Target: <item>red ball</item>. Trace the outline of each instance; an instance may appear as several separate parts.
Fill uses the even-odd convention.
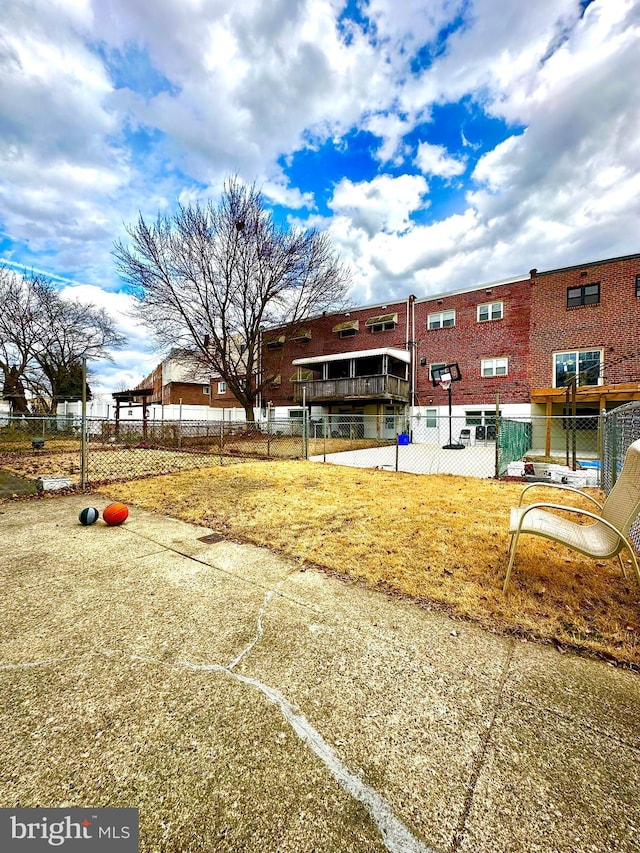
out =
[[[115,526],[121,524],[128,518],[128,507],[122,503],[115,502],[108,505],[103,511],[103,519],[108,526]]]

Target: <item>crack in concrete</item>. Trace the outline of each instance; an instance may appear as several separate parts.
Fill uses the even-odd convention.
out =
[[[149,664],[173,668],[184,668],[194,671],[213,672],[225,674],[244,684],[259,690],[267,699],[278,706],[283,716],[291,726],[296,734],[324,764],[341,787],[351,796],[363,804],[377,827],[384,845],[390,853],[437,853],[433,849],[415,837],[404,823],[395,816],[387,802],[356,773],[352,772],[340,759],[333,748],[313,726],[305,716],[298,710],[276,689],[256,679],[234,671],[235,667],[249,654],[263,636],[262,619],[272,598],[276,595],[290,599],[278,590],[293,572],[292,571],[267,591],[257,618],[257,628],[255,636],[229,664],[195,664],[188,661],[168,662],[141,655],[131,655],[130,659]],[[161,546],[165,549],[256,586],[262,585],[168,546]],[[52,659],[0,666],[0,669],[23,669],[72,660],[72,658]],[[99,650],[98,654],[114,655],[116,650]],[[291,598],[292,603],[309,607],[304,602]],[[142,534],[136,533],[142,538],[152,540]]]
[[[254,647],[260,640],[263,634],[262,617],[265,615],[269,602],[280,586],[288,579],[285,577],[278,582],[275,587],[267,592],[257,618],[257,631],[255,636],[233,661],[226,667],[232,671],[241,661]]]
[[[57,663],[73,660],[73,658],[49,658],[38,660],[19,663],[5,664],[0,664],[0,671],[5,671],[25,669]]]
[[[464,832],[473,801],[478,780],[484,761],[497,716],[503,704],[503,696],[509,670],[514,653],[514,645],[512,641],[508,647],[508,651],[499,682],[496,701],[491,719],[481,739],[479,748],[474,760],[463,807],[450,847],[450,853],[457,853],[464,838]]]
[[[300,712],[276,689],[254,678],[233,671],[230,665],[226,666],[219,664],[195,664],[188,661],[179,661],[174,664],[134,655],[135,659],[162,666],[187,668],[192,671],[217,672],[228,675],[240,682],[258,689],[270,701],[278,706],[283,716],[289,723],[298,736],[326,766],[340,786],[350,795],[364,805],[377,826],[385,846],[389,853],[435,853],[437,852],[415,837],[404,823],[394,815],[387,802],[373,789],[364,782],[359,775],[349,770],[336,754],[334,749],[313,726],[305,716]]]
[[[259,690],[270,701],[278,706],[283,716],[291,726],[296,734],[324,764],[341,787],[351,796],[363,804],[376,824],[388,853],[436,853],[433,849],[415,837],[404,823],[394,815],[387,802],[356,773],[352,772],[340,759],[333,748],[313,726],[306,717],[289,702],[280,691],[254,678],[234,671],[235,667],[255,646],[263,636],[262,619],[271,600],[283,583],[288,579],[284,577],[266,594],[257,618],[257,631],[254,637],[233,661],[226,666],[219,664],[195,664],[186,660],[170,663],[134,655],[134,659],[169,667],[182,667],[193,671],[216,672],[227,674],[238,681]]]

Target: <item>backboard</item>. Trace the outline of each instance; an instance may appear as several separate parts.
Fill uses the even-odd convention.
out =
[[[435,388],[442,384],[442,379],[443,375],[451,378],[447,381],[454,382],[462,379],[458,363],[451,363],[431,368],[431,373],[432,383]]]

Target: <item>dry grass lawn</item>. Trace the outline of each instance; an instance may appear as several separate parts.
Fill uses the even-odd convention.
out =
[[[502,594],[508,542],[507,527],[509,509],[517,500],[523,485],[453,476],[419,476],[300,462],[251,462],[228,468],[215,467],[125,483],[101,490],[113,498],[210,527],[228,537],[259,544],[341,575],[472,620],[491,629],[602,654],[626,664],[640,665],[640,589],[631,571],[623,579],[616,560],[596,562],[535,537],[522,537],[508,596]]]

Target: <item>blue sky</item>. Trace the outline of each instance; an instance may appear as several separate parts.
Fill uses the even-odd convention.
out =
[[[338,251],[353,270],[353,301],[366,304],[478,285],[512,275],[637,252],[640,248],[640,100],[635,82],[640,74],[640,5],[634,0],[541,0],[529,4],[487,0],[207,0],[7,0],[0,23],[0,259],[8,264],[47,271],[65,292],[110,310],[130,344],[108,364],[94,365],[93,390],[109,392],[136,384],[160,358],[150,348],[149,335],[129,317],[131,301],[118,280],[110,251],[140,210],[146,217],[173,210],[180,201],[216,199],[225,178],[235,173],[248,182],[256,181],[279,218],[328,230]]]

